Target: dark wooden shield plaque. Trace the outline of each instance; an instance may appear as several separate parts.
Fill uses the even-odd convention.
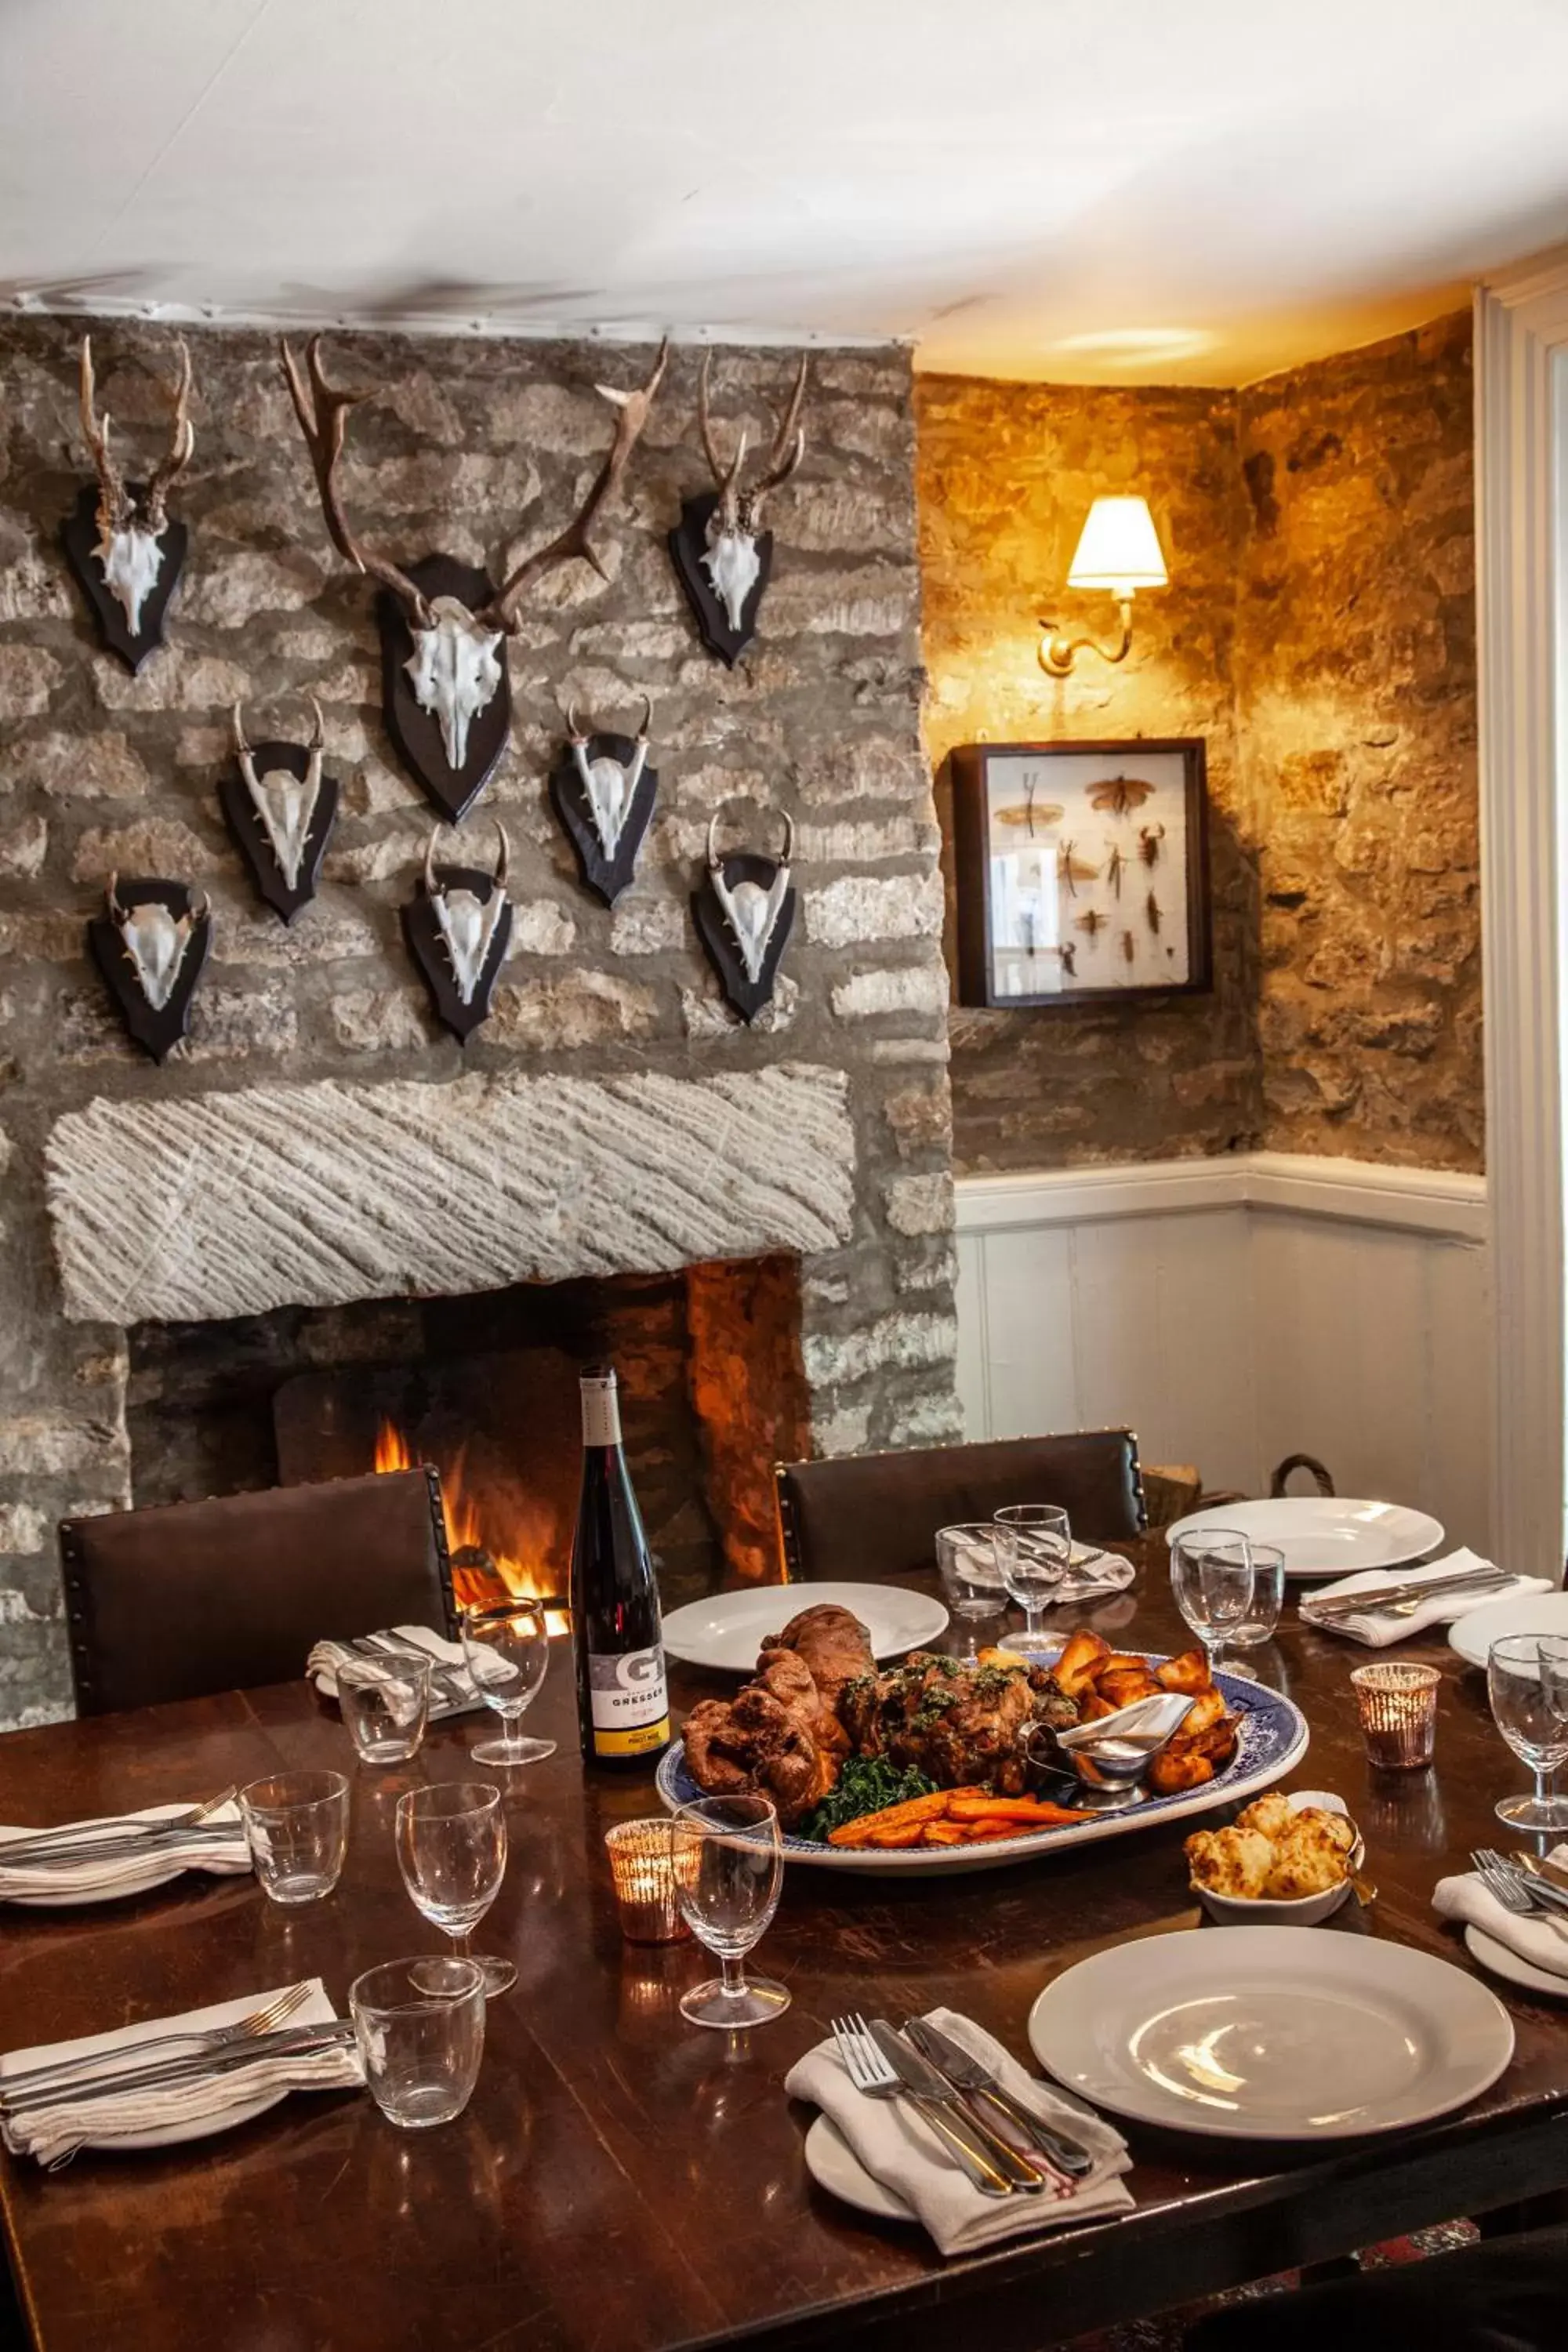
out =
[[[772,531],[760,532],[754,541],[761,569],[743,607],[740,630],[731,630],[723,604],[715,594],[702,560],[707,552],[707,524],[720,503],[717,492],[708,492],[683,501],[680,523],[668,533],[668,543],[676,572],[690,606],[707,650],[731,667],[753,638],[760,607],[770,579],[773,545]]]
[[[408,948],[426,982],[438,1019],[462,1041],[489,1017],[494,987],[506,956],[512,930],[513,908],[510,901],[503,907],[470,1003],[464,1003],[458,992],[452,965],[427,893],[421,887],[414,899],[402,908],[402,919]],[[433,869],[439,887],[468,889],[485,903],[500,886],[494,875],[482,870],[438,865]]]
[[[605,859],[588,801],[568,744],[549,778],[550,793],[555,811],[576,852],[582,882],[610,906],[633,879],[637,860],[650,821],[658,788],[658,771],[646,761],[624,823],[614,859]],[[586,757],[606,756],[628,767],[637,753],[637,740],[620,734],[599,731],[587,738]]]
[[[695,925],[728,1001],[749,1024],[771,1000],[780,963],[794,924],[797,895],[793,886],[786,891],[755,982],[749,977],[723,908],[708,877],[691,896]],[[778,871],[778,861],[757,854],[739,851],[722,859],[721,868],[726,888],[732,892],[739,883],[750,880],[767,891]]]
[[[134,675],[145,659],[163,643],[163,624],[184,563],[189,534],[184,523],[169,520],[159,540],[163,559],[157,579],[143,604],[142,632],[132,636],[123,607],[106,586],[94,551],[100,538],[96,517],[100,491],[96,481],[81,485],[76,507],[61,526],[61,543],[69,566],[84,593],[106,648],[118,656]],[[132,483],[129,493],[138,501],[144,494],[144,485]]]
[[[167,1004],[153,1009],[143,993],[115,924],[106,909],[89,920],[89,946],[132,1037],[161,1065],[186,1033],[189,1009],[209,952],[212,932],[210,910],[197,919]],[[193,892],[183,883],[157,878],[119,879],[115,895],[127,911],[141,904],[160,900],[176,920],[193,910]]]
[[[383,710],[387,731],[408,773],[434,805],[451,824],[458,822],[486,785],[507,745],[510,734],[510,701],[505,635],[497,650],[502,674],[496,693],[469,725],[466,759],[459,770],[448,765],[437,719],[419,708],[405,666],[416,650],[406,612],[398,598],[384,589],[378,595],[375,607],[383,650]],[[407,568],[408,576],[426,597],[454,596],[470,611],[480,610],[496,593],[489,572],[437,553]]]
[[[323,773],[302,853],[298,881],[291,888],[276,856],[268,835],[256,811],[236,760],[220,774],[217,789],[220,807],[229,830],[262,898],[288,923],[314,897],[321,861],[335,824],[341,790],[337,781]],[[303,780],[312,755],[307,747],[274,740],[251,746],[250,757],[257,774],[263,777],[269,770],[282,769]]]

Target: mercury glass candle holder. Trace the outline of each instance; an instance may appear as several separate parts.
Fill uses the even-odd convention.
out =
[[[695,1854],[678,1852],[672,1822],[665,1818],[645,1818],[615,1824],[605,1834],[622,1933],[626,1942],[644,1945],[668,1944],[689,1938],[691,1932],[681,1915],[677,1895],[678,1874],[694,1867]]]
[[[1353,1669],[1351,1677],[1356,1695],[1364,1744],[1369,1761],[1376,1767],[1414,1769],[1431,1763],[1435,1748],[1437,1691],[1442,1678],[1437,1668],[1409,1663],[1384,1661]]]

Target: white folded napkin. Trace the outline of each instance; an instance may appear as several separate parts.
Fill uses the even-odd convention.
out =
[[[70,2086],[62,2087],[58,2102],[0,2119],[0,2137],[13,2154],[32,2156],[47,2168],[68,2160],[79,2146],[112,2147],[134,2140],[166,2145],[224,2129],[254,2113],[258,2102],[292,2090],[359,2087],[364,2079],[357,2049],[352,2044],[257,2061],[229,2072],[157,2089],[72,2102]],[[264,2008],[288,1988],[279,1987],[174,2016],[72,2041],[14,2051],[0,2056],[0,2079],[88,2053],[120,2053],[174,2032],[228,2025]],[[308,2000],[286,2020],[289,2028],[334,2022],[336,2013],[320,1979],[315,1979]],[[148,2053],[148,2064],[182,2057],[181,2050],[169,2048]]]
[[[388,1629],[398,1637],[424,1650],[437,1665],[455,1670],[459,1679],[456,1686],[443,1675],[447,1690],[457,1686],[465,1695],[459,1703],[447,1696],[432,1681],[428,1719],[434,1721],[465,1714],[483,1706],[467,1670],[462,1646],[419,1624]],[[307,1661],[307,1672],[322,1696],[336,1698],[336,1669],[340,1661],[361,1664],[374,1662],[347,1644],[323,1640],[313,1645]],[[396,1658],[389,1652],[384,1660],[390,1670],[395,1671]]]
[[[1075,1541],[1070,1548],[1068,1568],[1059,1584],[1052,1588],[1041,1605],[1078,1604],[1099,1594],[1124,1591],[1134,1581],[1136,1570],[1132,1562],[1091,1545]],[[988,1538],[983,1538],[964,1546],[966,1579],[978,1587],[996,1589],[999,1609],[1005,1605],[1006,1597],[1000,1570],[995,1565],[994,1549]]]
[[[5,1864],[5,1844],[39,1836],[37,1827],[0,1826],[0,1901],[43,1906],[97,1902],[130,1895],[162,1882],[175,1872],[200,1871],[222,1874],[248,1872],[251,1862],[239,1807],[230,1801],[198,1825],[203,1833],[199,1842],[184,1843],[153,1854],[95,1862],[85,1849],[81,1859],[66,1864]],[[55,1825],[62,1829],[102,1828],[107,1835],[129,1823],[157,1822],[190,1812],[189,1805],[164,1804],[100,1820]]]
[[[1095,2168],[1067,2196],[1020,2194],[994,2199],[975,2189],[916,2114],[902,2102],[866,2096],[852,2085],[831,2041],[819,2044],[796,2063],[784,2081],[788,2095],[811,2102],[829,2116],[867,2171],[913,2210],[943,2255],[965,2252],[1062,2224],[1131,2209],[1134,2200],[1118,2176],[1131,2166],[1126,2143],[1113,2126],[1059,2098],[1013,2060],[998,2042],[971,2021],[947,2009],[936,2009],[927,2021],[994,2071],[1004,2088],[1049,2126],[1059,2128],[1095,2153]]]
[[[1468,1549],[1461,1548],[1443,1559],[1418,1568],[1363,1571],[1320,1587],[1300,1600],[1300,1613],[1304,1622],[1371,1647],[1384,1647],[1436,1626],[1451,1623],[1472,1610],[1526,1594],[1552,1589],[1547,1580],[1523,1576],[1478,1592],[1456,1591],[1436,1595],[1411,1613],[1392,1616],[1379,1611],[1326,1620],[1316,1613],[1323,1601],[1354,1594],[1360,1589],[1385,1587],[1394,1582],[1413,1584],[1483,1569],[1491,1565]]]
[[[1520,1914],[1509,1910],[1489,1893],[1479,1874],[1471,1873],[1441,1878],[1434,1890],[1433,1906],[1439,1916],[1476,1927],[1545,1972],[1563,1976],[1568,1992],[1568,1912]],[[1568,1868],[1568,1844],[1554,1848],[1549,1859]]]

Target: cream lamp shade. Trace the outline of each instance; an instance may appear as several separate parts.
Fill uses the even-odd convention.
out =
[[[1103,496],[1092,501],[1068,576],[1068,585],[1074,590],[1104,590],[1126,599],[1137,590],[1166,586],[1168,575],[1157,532],[1145,499],[1140,496]]]

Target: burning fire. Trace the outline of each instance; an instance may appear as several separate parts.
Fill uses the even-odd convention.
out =
[[[479,1502],[467,1481],[466,1447],[460,1447],[449,1465],[438,1465],[455,1598],[459,1608],[481,1605],[513,1595],[548,1596],[557,1582],[550,1564],[557,1529],[554,1515],[542,1502],[530,1505],[513,1525],[504,1544],[485,1532]],[[423,1467],[402,1431],[384,1419],[378,1431],[373,1467],[379,1474]],[[568,1631],[569,1620],[563,1612],[548,1612],[551,1633]]]

